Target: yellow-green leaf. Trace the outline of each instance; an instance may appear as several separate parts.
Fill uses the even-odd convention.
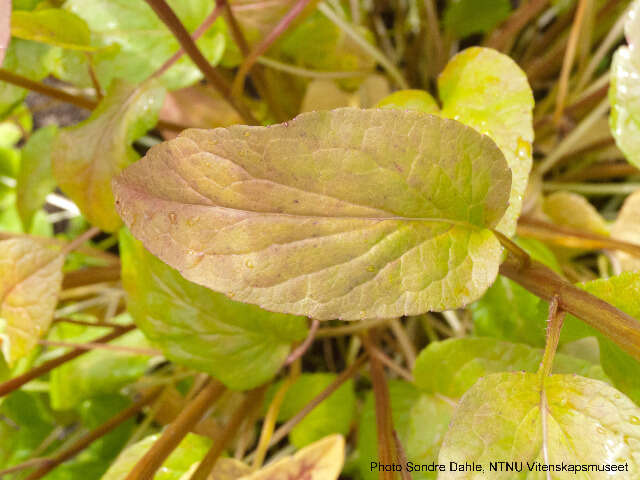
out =
[[[378,106],[417,110],[440,115],[460,121],[491,137],[501,149],[512,172],[512,186],[508,210],[496,228],[510,237],[515,231],[517,218],[520,213],[532,163],[533,119],[533,94],[525,74],[510,57],[488,48],[474,47],[463,51],[452,58],[438,78],[438,87],[442,110],[428,92],[417,90],[405,90],[394,93],[380,102]]]
[[[522,478],[545,478],[546,472],[535,468],[548,464],[556,468],[563,464],[580,467],[587,465],[611,465],[624,470],[615,472],[616,478],[636,478],[640,472],[640,410],[633,402],[605,383],[573,375],[553,375],[545,379],[542,389],[540,375],[525,373],[497,373],[479,380],[462,398],[443,442],[438,462],[447,465],[474,462],[484,467],[484,472],[474,472],[469,469],[448,471],[440,474],[438,479],[513,479],[516,474],[512,471],[490,471],[490,462],[524,462]],[[614,472],[571,472],[551,471],[546,478],[556,479],[575,478],[603,479],[612,477]]]
[[[238,480],[270,480],[293,479],[318,480],[337,480],[344,464],[345,450],[345,441],[341,435],[330,435],[302,449],[292,456],[285,457],[266,466],[252,474],[243,476]]]
[[[545,214],[551,218],[554,223],[563,226],[571,227],[582,231],[586,231],[605,236],[609,236],[609,228],[607,223],[597,210],[584,196],[574,193],[566,191],[559,191],[551,194],[544,199],[542,207]]]
[[[459,307],[479,297],[496,277],[502,247],[491,231],[504,215],[510,193],[510,172],[502,153],[491,139],[456,121],[409,111],[343,109],[304,114],[287,123],[269,127],[233,126],[227,129],[187,130],[177,138],[152,148],[145,158],[131,166],[113,181],[118,210],[130,230],[152,253],[179,271],[184,277],[245,302],[258,304],[265,309],[326,319],[354,319],[398,316]]]
[[[27,354],[35,347],[39,338],[45,334],[52,320],[62,281],[62,268],[65,256],[59,251],[27,236],[0,241],[0,350],[10,366]]]
[[[630,8],[625,29],[628,45],[620,47],[614,55],[611,67],[611,80],[609,92],[609,99],[611,104],[610,125],[612,133],[618,146],[631,164],[640,167],[640,1],[636,0]]]
[[[525,73],[520,68],[510,57],[488,48],[473,47],[465,50],[451,59],[438,79],[439,94],[442,104],[442,115],[459,120],[490,136],[501,149],[512,172],[512,187],[508,210],[498,226],[499,230],[508,235],[513,234],[520,211],[532,164],[533,121],[533,94]]]
[[[50,125],[39,129],[30,137],[22,150],[20,169],[17,179],[16,197],[17,208],[24,227],[27,231],[31,226],[35,214],[45,202],[47,195],[56,188],[51,169],[51,147],[57,133],[57,126]]]
[[[111,178],[126,166],[136,161],[139,157],[131,145],[133,141],[155,125],[166,91],[155,82],[148,82],[139,86],[132,86],[122,81],[115,81],[109,91],[88,119],[74,126],[61,130],[53,145],[52,156],[53,173],[60,187],[78,206],[89,221],[104,230],[110,232],[117,230],[122,223],[114,208],[114,198],[111,189]]]
[[[48,44],[65,48],[89,51],[96,50],[90,44],[91,34],[85,21],[71,12],[60,9],[40,9],[33,11],[14,11],[11,18],[11,34],[16,37]]]
[[[611,230],[611,234],[614,238],[636,244],[640,244],[640,191],[636,191],[626,199],[620,211],[616,220],[613,224]],[[613,252],[619,261],[622,271],[640,271],[640,258],[621,251]]]

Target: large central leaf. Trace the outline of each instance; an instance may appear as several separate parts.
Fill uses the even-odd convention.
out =
[[[179,137],[151,149],[145,158],[128,168],[114,181],[117,209],[132,232],[154,254],[192,280],[245,302],[255,303],[267,309],[310,316],[321,319],[389,317],[459,307],[477,298],[495,279],[502,249],[491,230],[504,215],[510,194],[511,174],[502,152],[490,138],[454,120],[407,111],[342,109],[301,115],[291,122],[271,127],[236,126],[225,129],[184,131]]]

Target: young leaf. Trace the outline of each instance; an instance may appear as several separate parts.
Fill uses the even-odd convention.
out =
[[[350,379],[342,385],[308,414],[291,432],[289,438],[292,445],[300,448],[312,443],[330,434],[338,433],[346,436],[349,432],[355,411],[356,402],[353,383]],[[285,421],[290,419],[317,395],[319,394],[335,380],[336,375],[327,373],[317,373],[315,374],[303,374],[291,385],[286,394],[278,415],[278,421]],[[266,397],[265,406],[269,404],[281,382],[278,382]]]
[[[605,236],[609,236],[609,228],[605,220],[591,203],[581,195],[566,191],[559,191],[551,194],[544,199],[542,209],[557,225],[572,227],[579,230],[590,232]]]
[[[148,82],[139,86],[133,86],[121,81],[116,81],[88,119],[72,127],[62,129],[53,144],[52,155],[53,173],[60,187],[79,207],[87,219],[94,225],[108,232],[116,231],[122,223],[114,208],[114,200],[110,185],[112,177],[125,167],[138,159],[138,155],[131,145],[133,141],[155,125],[166,91],[155,82]]]
[[[508,17],[511,10],[511,2],[508,0],[448,0],[444,15],[444,23],[447,29],[455,35],[459,37],[465,37],[471,34],[478,33],[487,33]]]
[[[195,463],[200,461],[206,454],[210,446],[211,442],[208,438],[189,433],[180,443],[163,464],[154,477],[154,480],[179,480],[186,471]],[[160,436],[158,435],[152,435],[147,437],[139,442],[132,445],[122,452],[118,458],[104,475],[101,480],[121,480],[125,478],[136,464],[146,453]]]
[[[437,393],[456,399],[460,397],[482,377],[494,372],[511,371],[523,371],[535,372],[540,365],[543,355],[543,350],[520,344],[500,341],[492,338],[478,338],[469,337],[430,343],[418,356],[414,369],[415,386],[426,392]],[[554,372],[586,375],[601,380],[606,380],[601,368],[586,361],[557,353],[554,365]]]
[[[62,267],[64,263],[64,255],[59,251],[28,237],[21,237],[0,241],[0,349],[10,367],[19,359],[27,354],[36,346],[38,338],[45,334],[52,320],[62,282]]]
[[[459,307],[477,298],[495,279],[502,247],[490,230],[504,216],[510,192],[510,172],[501,152],[490,139],[456,121],[409,111],[343,109],[303,114],[291,122],[270,127],[233,126],[227,129],[187,130],[177,138],[152,148],[145,158],[130,167],[113,181],[117,208],[126,224],[151,252],[181,272],[185,278],[266,309],[326,319],[354,319],[397,316]]]
[[[96,73],[102,87],[107,89],[116,78],[126,79],[129,83],[138,83],[144,81],[179,49],[179,44],[172,34],[144,0],[69,0],[64,3],[64,8],[85,20],[92,33],[94,47],[103,47],[94,56],[93,60]],[[214,8],[214,4],[207,0],[168,0],[169,4],[186,28],[192,32],[204,21]],[[160,77],[160,81],[166,88],[175,89],[190,85],[203,78],[201,73],[186,55]],[[222,22],[209,29],[196,43],[208,61],[215,65],[220,61],[225,48],[226,41]]]
[[[330,435],[298,451],[295,455],[283,458],[268,465],[256,472],[242,477],[237,480],[275,480],[286,479],[331,480],[337,480],[344,464],[345,450],[345,441],[341,435]]]
[[[640,167],[640,1],[636,0],[630,8],[625,29],[628,45],[620,47],[614,55],[611,68],[611,80],[609,92],[609,99],[611,104],[610,127],[617,144],[631,164]]]
[[[47,196],[55,187],[55,181],[52,176],[51,161],[51,148],[57,132],[57,128],[54,124],[39,129],[30,137],[22,150],[20,169],[17,180],[17,207],[24,227],[27,231],[32,224],[34,215],[43,205]]]
[[[31,11],[14,11],[11,20],[11,34],[15,37],[44,43],[65,48],[88,51],[95,50],[90,45],[91,34],[85,21],[72,13],[61,9],[48,8]]]
[[[540,375],[525,373],[497,373],[479,380],[462,399],[443,442],[438,462],[442,464],[474,462],[484,467],[484,474],[467,470],[448,471],[440,474],[439,479],[471,479],[490,474],[491,478],[514,478],[514,472],[489,472],[489,462],[514,461],[554,465],[566,464],[580,466],[592,464],[601,465],[606,464],[624,467],[625,461],[628,465],[628,473],[621,473],[620,478],[635,478],[640,470],[640,410],[627,398],[603,382],[571,375],[555,375],[545,378],[542,389]],[[614,473],[583,473],[586,478],[605,478]],[[551,478],[565,478],[564,474],[551,472]],[[546,476],[542,470],[529,475]]]
[[[453,57],[438,78],[438,87],[443,116],[456,119],[490,136],[501,149],[512,172],[512,186],[508,209],[497,228],[507,235],[513,234],[520,211],[532,164],[533,120],[533,111],[534,99],[526,75],[510,57],[488,48],[473,47],[467,49]]]
[[[620,211],[616,220],[613,224],[611,230],[612,237],[621,240],[637,244],[640,244],[640,219],[639,215],[640,209],[640,191],[636,191],[626,199]],[[622,271],[640,271],[640,259],[627,253],[618,251],[614,253],[619,260]]]
[[[307,333],[305,318],[267,312],[256,307],[233,301],[220,294],[185,280],[180,274],[153,256],[124,229],[120,237],[123,285],[127,293],[127,302],[130,313],[147,337],[165,353],[166,357],[174,361],[211,374],[231,388],[238,389],[248,389],[262,384],[276,374],[289,353],[292,342],[304,340]]]
[[[491,137],[501,149],[512,172],[512,186],[508,210],[496,228],[508,236],[513,236],[532,164],[531,144],[533,140],[533,95],[525,74],[510,57],[488,48],[474,47],[463,51],[451,59],[438,79],[439,94],[442,105],[441,111],[429,93],[423,91],[407,90],[396,92],[378,103],[380,107],[408,109],[436,114],[460,121]]]

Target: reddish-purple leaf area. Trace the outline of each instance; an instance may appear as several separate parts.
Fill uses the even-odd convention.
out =
[[[11,34],[10,30],[11,4],[11,0],[0,0],[0,66],[2,65],[10,40]]]
[[[154,254],[193,281],[243,301],[272,310],[311,316],[319,319],[387,317],[454,308],[474,300],[494,281],[502,249],[489,229],[497,225],[507,208],[512,176],[502,153],[491,139],[454,120],[405,111],[342,109],[304,114],[289,123],[268,127],[235,127],[211,130],[188,130],[175,139],[153,148],[142,161],[135,163],[113,182],[118,211],[135,236]]]

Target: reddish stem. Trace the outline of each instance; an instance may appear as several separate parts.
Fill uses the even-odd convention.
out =
[[[59,366],[80,356],[88,352],[88,350],[77,348],[67,353],[44,363],[37,367],[0,385],[0,397],[7,395],[27,383],[45,374]],[[134,325],[120,327],[120,328],[96,340],[94,343],[107,343],[129,332],[136,328]]]

